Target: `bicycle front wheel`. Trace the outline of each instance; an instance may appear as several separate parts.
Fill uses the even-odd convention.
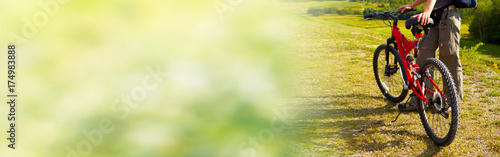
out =
[[[381,44],[375,51],[373,61],[373,65],[375,78],[379,88],[386,98],[393,102],[400,102],[407,96],[408,90],[404,88],[404,84],[403,80],[407,80],[406,73],[402,71],[403,65],[401,58],[399,54],[394,47],[390,46],[391,45]],[[390,50],[386,53],[386,49]]]
[[[456,135],[459,121],[459,103],[457,100],[457,91],[450,73],[444,64],[440,61],[434,58],[430,58],[425,61],[424,62],[420,69],[420,74],[422,78],[420,81],[420,85],[429,91],[425,94],[426,99],[430,102],[426,104],[419,99],[418,101],[419,111],[422,123],[428,136],[439,146],[446,146],[452,143]],[[436,89],[440,89],[444,95],[443,95]]]

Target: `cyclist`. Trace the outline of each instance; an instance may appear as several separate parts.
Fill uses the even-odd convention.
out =
[[[458,11],[455,6],[450,4],[452,0],[415,0],[412,4],[399,7],[399,10],[405,11],[405,10],[413,8],[427,1],[425,8],[423,13],[413,16],[418,18],[418,21],[423,25],[427,24],[429,20],[428,19],[432,16],[434,20],[440,22],[435,22],[434,26],[430,28],[428,34],[424,35],[420,42],[418,55],[416,61],[418,65],[423,65],[423,62],[428,58],[435,57],[437,48],[439,48],[439,59],[446,65],[452,76],[456,86],[458,94],[458,98],[460,102],[463,100],[462,87],[462,66],[459,57],[460,28],[461,24],[461,19]],[[413,111],[417,110],[417,99],[414,95],[408,103],[403,103],[398,105],[398,109],[405,111]]]

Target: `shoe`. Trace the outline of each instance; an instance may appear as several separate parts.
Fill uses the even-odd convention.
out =
[[[416,100],[417,98],[413,96],[410,99],[410,101],[406,103],[402,103],[398,105],[398,110],[401,111],[417,111],[418,109],[417,103]]]
[[[418,106],[416,104],[408,103],[402,103],[398,105],[398,110],[401,111],[416,111],[418,110]]]

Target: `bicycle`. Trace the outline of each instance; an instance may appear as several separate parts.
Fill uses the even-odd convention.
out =
[[[379,46],[375,51],[373,59],[374,74],[379,88],[386,98],[395,103],[401,102],[408,95],[408,90],[412,91],[411,97],[416,95],[417,99],[418,110],[422,124],[428,136],[439,146],[446,146],[452,143],[456,136],[459,119],[459,103],[457,100],[457,93],[455,85],[448,69],[442,62],[434,58],[426,59],[420,67],[414,61],[418,52],[418,44],[423,37],[422,31],[427,34],[430,26],[433,24],[433,20],[429,19],[429,25],[420,25],[416,18],[411,18],[405,21],[406,29],[410,29],[416,40],[410,41],[403,35],[398,27],[398,19],[397,15],[417,10],[413,9],[402,12],[399,10],[395,12],[374,13],[363,16],[366,19],[383,17],[387,19],[392,29],[391,37],[387,39],[387,43]],[[396,118],[392,122],[396,121],[401,113],[401,110]],[[412,50],[415,57],[410,56]],[[403,60],[401,56],[405,57]]]

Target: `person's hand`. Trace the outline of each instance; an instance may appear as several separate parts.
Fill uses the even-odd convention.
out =
[[[421,24],[421,25],[425,25],[429,23],[430,13],[424,11],[423,13],[416,15],[417,19]],[[412,17],[414,17],[413,15]]]
[[[413,8],[409,5],[404,5],[400,7],[397,9],[402,11],[400,12],[405,12],[403,11],[411,9]]]

